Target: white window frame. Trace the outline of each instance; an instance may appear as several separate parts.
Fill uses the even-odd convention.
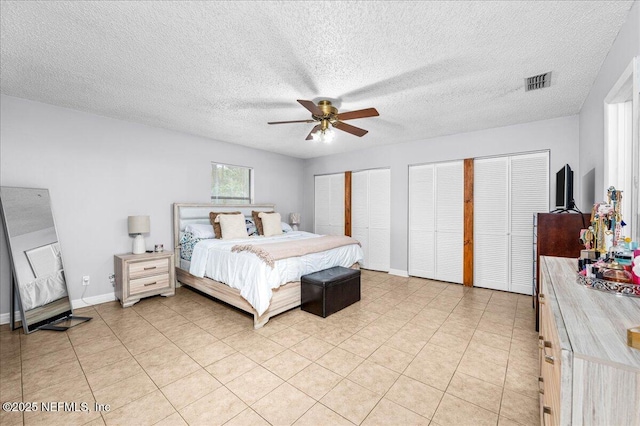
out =
[[[217,162],[211,162],[211,172],[210,195],[211,202],[217,204],[254,204],[254,171],[252,167],[235,165]],[[249,174],[249,192],[248,197],[242,197],[222,196],[214,197],[213,191],[214,179],[214,170],[219,166],[231,168],[239,168],[248,170]]]
[[[614,85],[604,100],[604,163],[603,186],[605,190],[604,199],[606,199],[606,190],[612,185],[623,191],[623,219],[628,225],[629,229],[623,230],[624,235],[630,237],[636,241],[640,240],[640,154],[639,109],[640,74],[638,57],[635,57]]]

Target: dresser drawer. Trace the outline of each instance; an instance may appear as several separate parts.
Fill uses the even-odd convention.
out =
[[[131,262],[129,265],[129,271],[128,276],[130,280],[145,277],[164,274],[168,273],[169,269],[169,259],[153,259],[137,262]]]
[[[129,293],[131,295],[166,288],[170,288],[169,273],[164,273],[166,274],[157,275],[135,279],[130,280],[130,284]]]

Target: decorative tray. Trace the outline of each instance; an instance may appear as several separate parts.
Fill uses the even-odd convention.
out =
[[[596,278],[590,278],[577,274],[577,283],[593,289],[613,294],[632,297],[640,297],[640,285],[636,284],[615,282]]]

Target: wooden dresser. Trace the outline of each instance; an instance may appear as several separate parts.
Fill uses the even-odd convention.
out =
[[[539,296],[540,310],[540,393],[541,425],[640,425],[640,351],[626,345],[627,329],[640,325],[640,299],[617,296],[586,288],[576,283],[577,259],[549,257],[542,256],[540,265],[541,285]]]
[[[124,254],[114,256],[115,283],[115,292],[123,307],[128,307],[136,303],[142,298],[156,295],[171,296],[175,294],[174,274],[175,272],[173,252],[160,252],[162,253]]]

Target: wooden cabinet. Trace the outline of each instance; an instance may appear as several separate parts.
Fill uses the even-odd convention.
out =
[[[640,325],[640,299],[617,296],[586,288],[576,282],[577,259],[542,257],[540,265],[541,283],[539,296],[540,316],[540,404],[542,425],[640,425],[640,351],[626,345],[626,329]]]
[[[142,298],[156,295],[171,296],[175,294],[174,270],[175,272],[173,252],[163,252],[162,253],[124,254],[114,256],[114,266],[116,283],[115,288],[116,296],[120,301],[123,307],[129,307],[136,303]]]

